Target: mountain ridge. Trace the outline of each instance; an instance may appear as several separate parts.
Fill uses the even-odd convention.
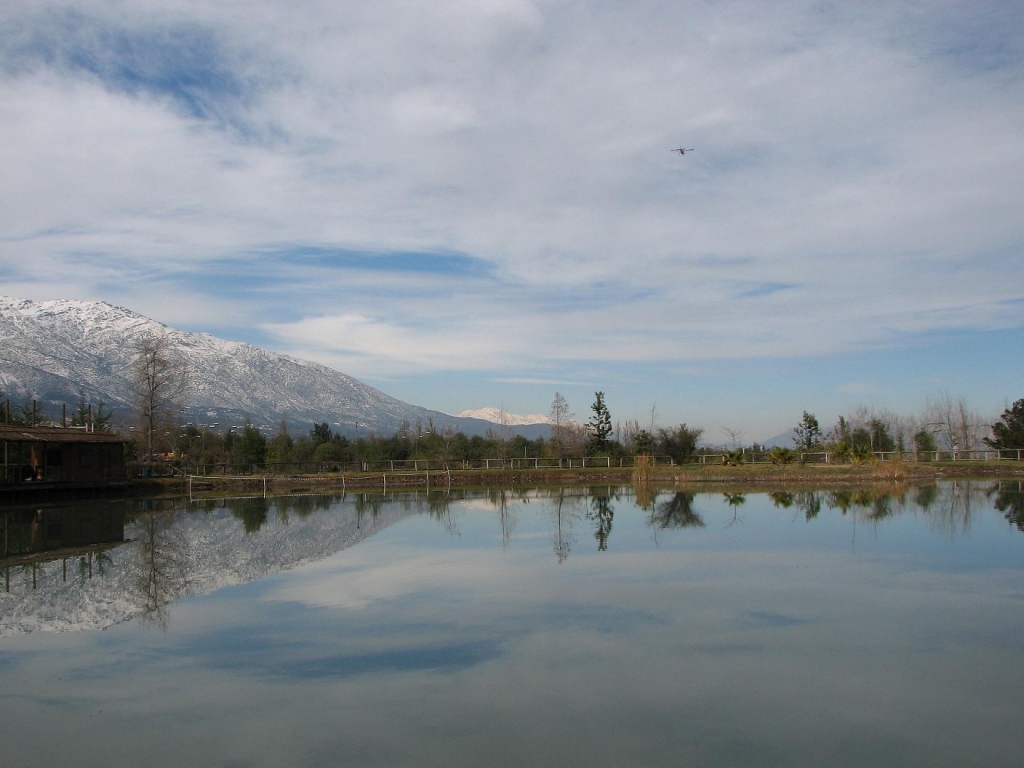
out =
[[[492,407],[485,407],[481,408],[463,411],[458,414],[458,417],[482,419],[499,425],[516,426],[521,426],[550,423],[550,418],[545,415],[537,414],[521,415],[509,413],[502,408]]]
[[[283,420],[290,428],[307,429],[313,424],[327,422],[336,433],[359,437],[370,433],[391,435],[405,424],[461,431],[468,435],[485,434],[496,425],[483,419],[460,417],[406,403],[321,364],[273,352],[253,345],[172,328],[131,310],[104,302],[67,299],[43,302],[0,296],[0,387],[5,397],[37,399],[52,406],[78,403],[80,391],[92,402],[102,400],[114,413],[114,421],[125,424],[134,409],[132,393],[134,351],[142,339],[157,335],[167,338],[171,353],[188,364],[192,382],[189,404],[182,411],[182,421],[225,430],[249,422],[266,431],[275,431]],[[544,432],[538,425],[512,427],[529,438]]]

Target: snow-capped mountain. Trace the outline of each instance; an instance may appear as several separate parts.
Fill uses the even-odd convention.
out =
[[[548,416],[538,414],[524,415],[511,414],[501,408],[491,407],[486,407],[478,409],[460,412],[459,417],[485,420],[499,425],[520,426],[542,424],[547,424],[551,421]]]
[[[101,399],[113,412],[115,422],[126,423],[133,412],[132,382],[135,351],[141,339],[159,334],[169,340],[171,352],[186,363],[191,382],[184,422],[217,425],[221,429],[245,423],[246,418],[259,427],[275,431],[282,419],[298,430],[307,430],[315,423],[328,422],[336,433],[392,435],[403,423],[452,427],[469,435],[483,434],[494,425],[482,419],[457,417],[406,403],[323,365],[278,354],[248,344],[223,340],[207,334],[178,331],[131,311],[102,302],[66,300],[42,302],[0,297],[0,392],[16,404],[35,398],[47,407],[51,419],[60,413],[60,403],[73,408],[82,392],[94,404]]]

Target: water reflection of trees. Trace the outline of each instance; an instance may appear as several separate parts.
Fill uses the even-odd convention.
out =
[[[777,508],[795,508],[801,511],[807,521],[815,519],[820,512],[822,502],[821,493],[810,491],[774,491],[767,494]]]
[[[694,510],[693,505],[696,494],[692,492],[676,492],[666,501],[655,503],[651,513],[650,520],[651,525],[661,529],[703,527],[706,525],[702,517]]]
[[[1011,526],[1016,527],[1018,531],[1024,532],[1024,487],[1021,481],[1007,481],[997,483],[986,492],[997,511],[1001,512]]]
[[[150,514],[141,516],[138,520],[139,545],[137,549],[136,576],[135,580],[142,618],[163,628],[167,628],[169,603],[187,594],[192,563],[183,527],[175,524],[176,516],[172,514]]]
[[[279,521],[286,523],[293,515],[302,520],[306,519],[316,513],[326,511],[342,497],[335,495],[309,494],[273,499]]]
[[[657,499],[657,492],[652,481],[645,478],[634,477],[632,488],[635,500],[637,506],[646,511],[653,509]]]
[[[727,525],[731,525],[741,521],[739,517],[739,511],[741,506],[745,504],[746,500],[746,494],[742,492],[723,492],[723,501],[731,507],[733,514],[732,520]]]
[[[242,522],[244,531],[250,534],[257,533],[270,519],[271,511],[278,522],[286,525],[293,517],[303,520],[316,513],[326,511],[343,496],[338,495],[310,494],[303,494],[292,496],[248,497],[191,500],[189,508],[207,513],[226,508],[233,517]]]
[[[449,535],[456,536],[460,535],[457,518],[452,515],[450,501],[450,497],[444,493],[436,493],[434,494],[427,494],[426,503],[427,509],[432,518],[441,523],[445,530]]]
[[[953,534],[968,531],[979,504],[984,502],[985,491],[981,484],[969,482],[953,481],[936,486],[935,496],[925,511],[930,521],[940,530]]]
[[[968,530],[975,516],[988,496],[988,503],[1003,515],[1011,525],[1024,532],[1024,492],[1021,481],[1001,481],[993,483],[985,481],[942,481],[922,485],[831,490],[826,492],[806,492],[776,491],[767,493],[775,506],[784,508],[795,507],[803,511],[808,521],[818,516],[822,505],[867,522],[880,522],[908,512],[923,513],[934,527],[952,533]]]
[[[571,488],[559,488],[556,493],[553,513],[555,528],[553,535],[553,548],[559,563],[564,563],[568,558],[575,540],[575,523],[583,517],[586,497],[577,493]]]
[[[503,489],[499,492],[490,491],[488,495],[489,500],[498,511],[502,534],[502,546],[507,548],[516,525],[516,517],[512,507],[510,507],[510,501],[517,500],[523,503],[529,503],[530,496],[519,489],[518,493],[515,489]]]
[[[378,520],[384,501],[383,496],[376,494],[359,494],[355,496],[354,505],[357,515],[357,523],[361,524],[362,518],[368,514],[373,521]]]
[[[914,493],[914,501],[922,510],[927,512],[937,501],[939,497],[939,487],[935,484],[916,486]]]
[[[607,551],[614,520],[614,509],[611,504],[611,496],[603,495],[594,495],[591,499],[591,506],[587,516],[595,522],[595,529],[594,536],[598,543],[598,551]]]
[[[241,521],[246,534],[256,534],[267,521],[269,504],[265,498],[247,498],[235,502],[229,505],[232,516]]]

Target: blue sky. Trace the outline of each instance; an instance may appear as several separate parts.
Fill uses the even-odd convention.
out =
[[[604,391],[614,420],[702,425],[712,442],[737,429],[749,443],[788,430],[808,409],[826,426],[859,406],[913,415],[932,397],[963,397],[988,421],[1024,394],[1024,281],[1020,276],[1024,202],[1024,6],[1010,2],[595,2],[508,0],[413,2],[7,0],[0,22],[0,292],[23,299],[105,299],[185,330],[204,331],[327,364],[408,402],[451,413],[492,405],[517,413],[546,413],[556,390],[584,420],[596,389]]]

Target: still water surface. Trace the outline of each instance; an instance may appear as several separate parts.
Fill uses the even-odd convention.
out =
[[[1024,532],[1024,502],[1019,483],[935,484],[892,497],[867,493],[659,494],[641,506],[631,491],[615,488],[376,497],[312,497],[164,503],[113,502],[4,510],[4,584],[0,594],[0,717],[4,765],[149,766],[810,766],[1020,766],[1024,752]]]

